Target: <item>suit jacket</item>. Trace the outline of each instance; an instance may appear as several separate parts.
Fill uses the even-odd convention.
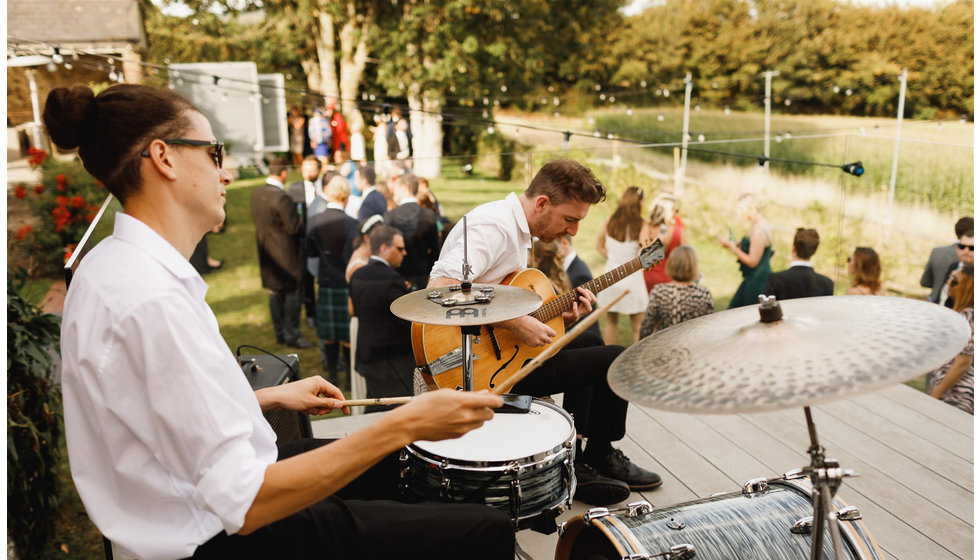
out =
[[[958,257],[955,245],[937,247],[932,250],[919,284],[923,287],[933,288],[927,300],[938,303],[940,295],[944,285],[948,279],[950,272],[954,269],[958,262]]]
[[[412,283],[423,288],[427,283],[430,272],[439,255],[439,236],[436,216],[434,212],[415,203],[408,202],[392,209],[385,214],[385,222],[398,229],[404,237],[407,252],[398,272]]]
[[[408,292],[404,278],[384,263],[371,259],[366,265],[355,271],[350,280],[349,290],[354,313],[359,318],[359,326],[357,335],[356,368],[365,377],[379,379],[394,380],[399,378],[411,380],[414,363],[411,339],[411,323],[395,316],[390,310],[391,303]],[[402,364],[396,368],[391,364]]]
[[[363,200],[358,213],[358,220],[364,220],[371,216],[376,214],[384,216],[387,211],[387,200],[383,194],[377,190],[373,190]]]
[[[566,270],[570,282],[573,287],[577,287],[593,279],[593,277],[586,263],[576,255]],[[585,331],[594,333],[596,335],[601,336],[598,324],[596,321]],[[581,316],[583,319],[589,314]]]
[[[302,229],[301,217],[290,196],[274,184],[267,183],[254,189],[251,199],[251,211],[255,229],[262,284],[264,288],[274,291],[294,290],[299,284],[304,266],[302,258],[300,241]]]
[[[358,235],[358,222],[343,211],[335,208],[329,208],[313,217],[309,223],[306,241],[306,253],[315,263],[311,271],[317,278],[320,286],[335,288],[345,288],[347,284],[344,277],[347,263],[352,252],[353,241]]]
[[[818,274],[810,266],[794,266],[787,270],[770,274],[767,280],[764,291],[765,295],[775,295],[778,300],[783,300],[807,297],[812,297],[833,295],[834,283],[828,277]]]

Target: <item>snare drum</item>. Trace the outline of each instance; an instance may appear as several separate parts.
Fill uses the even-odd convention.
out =
[[[513,520],[516,528],[538,527],[537,521],[546,513],[551,521],[551,533],[555,529],[553,519],[571,505],[575,482],[573,465],[575,430],[571,416],[558,406],[535,399],[527,413],[498,413],[482,426],[456,439],[439,441],[417,441],[401,452],[401,485],[405,493],[430,501],[472,503],[481,503],[508,513]]]
[[[813,511],[810,486],[798,481],[777,481],[740,492],[725,494],[655,510],[646,502],[632,504],[624,510],[612,512],[603,508],[591,509],[586,515],[574,518],[563,527],[555,560],[642,558],[695,558],[699,560],[756,559],[760,560],[809,559],[812,546],[811,528]],[[835,497],[834,506],[839,512],[843,558],[858,560],[880,560],[883,556],[854,509],[844,510],[845,504]],[[829,530],[825,528],[823,559],[833,560],[834,556]]]

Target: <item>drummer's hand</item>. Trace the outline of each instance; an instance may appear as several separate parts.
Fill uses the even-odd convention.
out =
[[[518,318],[500,323],[500,325],[510,330],[525,344],[532,347],[536,347],[549,344],[557,333],[548,325],[539,321],[530,315],[525,315]]]
[[[578,295],[571,308],[561,315],[566,326],[577,322],[581,316],[590,312],[596,302],[596,296],[589,290],[582,287],[576,288]]]
[[[317,375],[297,381],[259,390],[255,392],[263,411],[277,408],[298,411],[308,414],[319,415],[326,414],[340,407],[345,396],[338,388]],[[349,409],[343,406],[343,412],[349,415]]]
[[[469,431],[482,426],[484,422],[493,418],[494,409],[503,405],[502,398],[484,391],[476,392],[466,392],[449,389],[442,389],[421,394],[409,403],[391,411],[389,415],[397,418],[396,424],[407,430],[413,441],[420,440],[434,441],[457,438]]]

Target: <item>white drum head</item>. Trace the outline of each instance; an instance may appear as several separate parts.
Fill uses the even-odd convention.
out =
[[[446,458],[468,461],[481,461],[494,462],[515,460],[533,456],[559,446],[574,436],[574,427],[570,419],[564,412],[533,401],[529,413],[496,413],[492,419],[479,428],[471,431],[456,439],[439,441],[416,441],[413,446],[431,454]]]

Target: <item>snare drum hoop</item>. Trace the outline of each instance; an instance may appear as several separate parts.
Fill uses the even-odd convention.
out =
[[[562,416],[568,423],[570,430],[569,434],[564,441],[548,449],[528,456],[499,461],[474,460],[460,459],[434,453],[412,444],[408,445],[405,449],[410,454],[430,465],[447,470],[460,470],[480,472],[492,472],[516,470],[515,465],[523,471],[529,471],[547,467],[566,456],[571,462],[576,434],[573,418],[563,409],[551,403],[537,399],[532,399],[533,403],[550,409]]]
[[[632,530],[620,521],[615,514],[595,519],[593,523],[602,532],[618,553],[625,557],[634,554],[650,556],[650,554]],[[861,519],[840,523],[841,533],[860,560],[879,560],[883,558],[882,552]],[[577,516],[568,522],[559,541],[555,556],[556,560],[562,560],[570,558],[572,547],[577,536],[587,525],[583,516]],[[770,482],[770,486],[784,486],[812,499],[812,486],[803,480]],[[680,503],[669,507],[679,507],[703,502],[704,498]],[[848,505],[841,499],[836,496],[833,500],[835,506],[839,509]],[[741,496],[741,492],[732,492],[728,496]],[[861,531],[856,530],[855,526],[859,526]]]

